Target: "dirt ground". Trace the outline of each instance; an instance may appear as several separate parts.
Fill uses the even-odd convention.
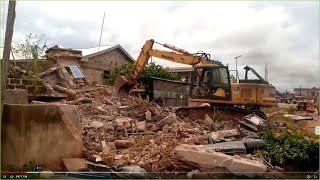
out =
[[[279,127],[285,127],[290,129],[294,129],[304,131],[308,137],[315,139],[319,139],[319,136],[315,135],[315,128],[316,126],[320,126],[320,121],[319,116],[317,112],[313,113],[309,113],[301,111],[297,111],[294,113],[295,115],[312,117],[314,119],[312,120],[304,120],[296,121],[292,119],[287,117],[283,117],[284,114],[288,114],[287,110],[291,108],[295,108],[295,104],[289,104],[279,103],[278,106],[280,107],[266,108],[263,110],[266,114],[271,122],[276,125],[279,125]]]

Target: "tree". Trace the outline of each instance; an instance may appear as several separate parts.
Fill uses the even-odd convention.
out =
[[[156,77],[171,80],[176,80],[178,79],[176,74],[169,72],[161,66],[157,65],[153,62],[152,62],[145,67],[144,71],[141,75],[139,82],[143,84],[145,88],[146,92],[146,94],[150,96],[152,100],[153,96],[151,86],[152,85],[152,81],[151,77]],[[133,64],[126,64],[117,68],[113,71],[111,71],[107,80],[106,79],[106,83],[110,85],[114,85],[114,82],[116,78],[120,76],[124,76],[128,75],[131,71],[133,67]]]
[[[30,33],[26,35],[24,42],[17,44],[13,46],[13,52],[15,57],[21,57],[25,59],[29,59],[27,61],[27,70],[33,72],[31,73],[37,74],[43,71],[43,68],[46,64],[46,60],[45,62],[41,61],[37,61],[38,59],[43,58],[44,58],[45,54],[46,42],[44,42],[45,34],[37,35],[39,34],[37,34]],[[16,76],[15,72],[11,67],[10,72],[11,77],[12,75]]]
[[[45,37],[45,34],[38,35],[36,34],[31,33],[27,34],[24,42],[13,46],[13,51],[14,55],[28,59],[32,59],[36,60],[40,58],[43,58],[45,54],[45,51],[46,43],[44,42],[43,41]]]

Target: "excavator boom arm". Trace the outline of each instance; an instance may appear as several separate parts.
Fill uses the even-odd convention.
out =
[[[179,63],[190,65],[195,65],[200,63],[205,64],[209,64],[209,60],[207,57],[203,57],[198,55],[190,54],[185,51],[183,51],[187,53],[182,53],[183,52],[180,48],[179,52],[182,52],[180,53],[171,51],[166,51],[162,50],[152,49],[154,42],[154,40],[148,40],[143,47],[141,52],[140,53],[136,62],[135,62],[133,70],[132,69],[131,79],[135,81],[135,80],[139,79],[140,75],[142,74],[144,69],[147,64],[150,57],[154,57],[167,60],[174,62]],[[165,48],[169,45],[165,44]]]
[[[178,63],[180,63],[190,65],[195,65],[200,63],[204,64],[208,64],[210,63],[210,59],[205,55],[207,54],[191,54],[184,50],[167,44],[160,44],[167,48],[172,50],[174,51],[168,51],[153,49],[153,46],[155,42],[152,38],[144,44],[136,62],[135,63],[133,68],[130,74],[126,77],[122,76],[116,79],[115,84],[115,85],[117,92],[123,92],[128,93],[131,88],[135,85],[143,72],[147,64],[150,57],[154,57],[163,59]]]

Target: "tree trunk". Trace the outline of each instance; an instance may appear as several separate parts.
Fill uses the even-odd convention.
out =
[[[1,91],[1,118],[3,114],[3,107],[5,95],[6,80],[7,80],[8,69],[10,57],[11,45],[12,40],[14,23],[16,14],[15,10],[16,4],[16,0],[9,0],[8,9],[7,19],[6,26],[5,38],[4,45],[3,56],[1,70],[1,80],[2,84]]]

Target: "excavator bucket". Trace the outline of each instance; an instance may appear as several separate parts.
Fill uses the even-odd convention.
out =
[[[129,94],[130,90],[136,85],[136,83],[131,81],[130,79],[124,76],[118,76],[120,77],[116,78],[114,85],[116,90],[116,93],[122,95]]]

